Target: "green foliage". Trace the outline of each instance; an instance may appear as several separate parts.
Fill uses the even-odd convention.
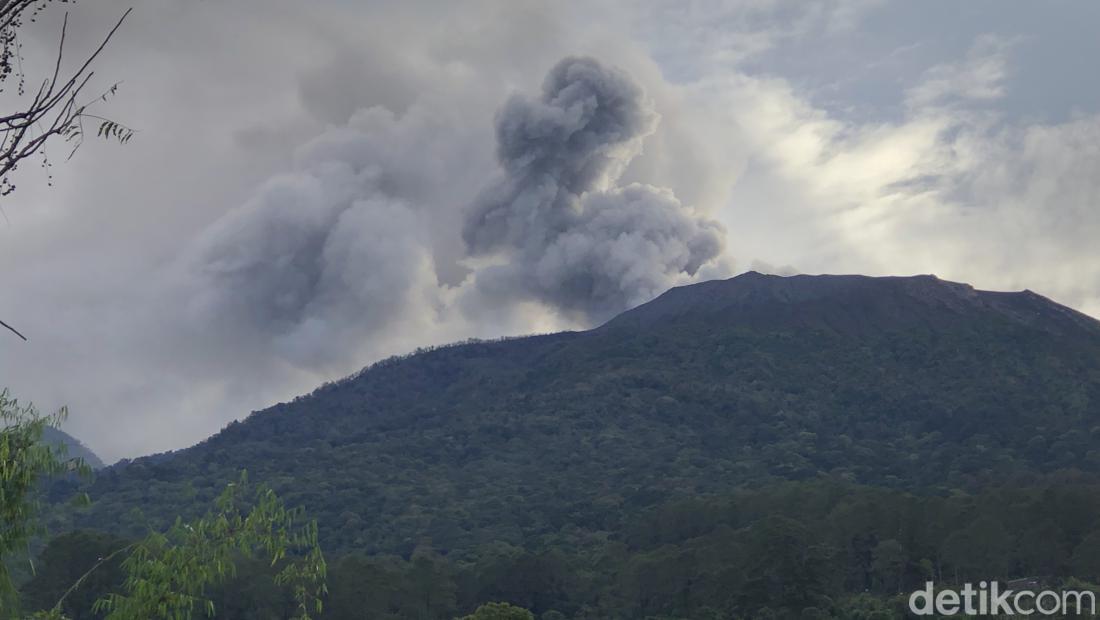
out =
[[[534,616],[527,610],[505,603],[488,603],[481,606],[472,614],[463,617],[461,620],[535,620]]]
[[[103,617],[93,611],[93,606],[100,594],[119,590],[125,581],[121,564],[126,550],[130,548],[129,541],[97,532],[78,531],[62,535],[50,541],[38,557],[36,574],[20,589],[22,607],[34,610],[54,610],[70,620],[91,620]]]
[[[469,614],[487,601],[507,601],[543,620],[582,620],[782,618],[880,619],[903,617],[906,595],[931,580],[942,586],[1030,577],[1051,588],[1074,588],[1074,575],[1092,590],[1098,581],[1091,573],[1100,537],[1100,481],[1094,477],[1051,477],[1009,481],[978,493],[918,494],[822,479],[742,489],[730,494],[681,496],[639,512],[616,531],[581,543],[567,531],[519,546],[496,542],[479,546],[459,558],[419,545],[409,557],[348,553],[334,560],[328,579],[329,593],[320,620],[449,620]],[[272,588],[267,562],[240,563],[237,576],[212,592],[209,599],[220,602],[214,616],[224,620],[286,617],[280,602],[291,597],[289,590]],[[1055,561],[1024,542],[1040,535],[1055,551]],[[976,535],[982,530],[994,533],[987,539]]]
[[[237,557],[260,553],[273,566],[282,566],[274,577],[275,583],[291,588],[297,608],[295,618],[306,620],[321,610],[321,598],[325,592],[326,565],[318,544],[316,523],[301,524],[301,511],[287,510],[271,490],[263,487],[251,492],[244,474],[239,482],[229,485],[217,499],[215,511],[189,523],[179,518],[166,534],[152,534],[136,545],[122,566],[127,573],[124,594],[110,594],[96,603],[95,611],[106,611],[108,620],[128,620],[133,618],[190,619],[197,607],[211,617],[215,612],[214,602],[205,596],[211,586],[235,574]]]
[[[26,551],[29,539],[46,532],[38,518],[41,506],[37,491],[44,478],[61,474],[87,474],[91,470],[79,459],[68,459],[64,445],[52,445],[41,441],[46,428],[59,426],[66,416],[65,409],[44,417],[30,404],[22,405],[5,390],[0,390],[0,559],[7,559],[13,552]],[[0,561],[0,611],[14,607],[14,589],[7,563]]]

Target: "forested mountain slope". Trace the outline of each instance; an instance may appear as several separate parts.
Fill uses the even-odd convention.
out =
[[[82,458],[92,469],[100,469],[105,466],[101,459],[90,449],[77,439],[65,432],[59,429],[48,426],[44,428],[43,436],[43,440],[48,443],[55,445],[61,445],[65,446],[67,456],[73,458]]]
[[[787,278],[750,273],[735,278],[676,288],[594,330],[443,347],[380,363],[299,399],[254,414],[193,448],[118,464],[100,472],[89,490],[94,503],[66,524],[132,534],[192,512],[242,468],[320,520],[322,541],[328,550],[407,553],[423,543],[459,559],[468,550],[499,541],[535,548],[551,539],[579,548],[618,536],[624,523],[646,509],[685,496],[726,492],[778,479],[805,480],[825,475],[858,483],[940,495],[1060,470],[1100,472],[1100,323],[1035,294],[984,292],[931,277],[798,276]]]

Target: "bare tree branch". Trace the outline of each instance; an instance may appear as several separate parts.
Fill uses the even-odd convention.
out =
[[[5,322],[0,319],[0,326],[1,326],[9,330],[21,338],[22,340],[27,341],[27,339],[24,335],[14,328]]]
[[[41,153],[49,140],[58,136],[74,143],[73,152],[81,144],[84,134],[82,119],[86,114],[87,106],[114,93],[117,84],[112,86],[107,93],[91,101],[81,101],[79,97],[95,73],[89,69],[117,32],[133,9],[127,9],[96,48],[63,83],[60,78],[68,27],[68,12],[64,16],[52,74],[42,82],[28,105],[23,109],[0,117],[0,196],[9,194],[16,189],[9,176],[23,160]],[[19,54],[16,34],[28,10],[32,21],[50,0],[0,0],[0,83],[13,72],[12,62]],[[132,136],[133,130],[117,122],[101,118],[99,135],[125,142]]]
[[[87,113],[88,106],[105,99],[116,91],[118,84],[114,84],[100,97],[85,100],[80,97],[94,75],[91,67],[118,31],[131,12],[132,8],[126,10],[98,45],[67,79],[61,78],[69,25],[69,14],[65,12],[52,70],[33,92],[33,96],[16,111],[0,114],[0,196],[8,195],[16,189],[9,177],[26,158],[42,155],[45,166],[50,166],[44,150],[47,143],[57,136],[73,144],[70,157],[81,144],[85,135],[83,121],[85,117],[100,121],[98,135],[126,143],[135,131],[115,121]],[[25,77],[22,70],[19,32],[26,23],[35,22],[45,8],[53,3],[68,4],[73,0],[0,0],[0,93],[10,78],[17,77],[19,98],[25,96]],[[0,325],[26,341],[26,337],[12,326],[0,320]]]

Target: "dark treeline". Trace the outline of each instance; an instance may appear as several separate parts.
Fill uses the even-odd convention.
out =
[[[1024,485],[1008,484],[977,494],[920,495],[829,480],[790,482],[718,496],[698,496],[671,500],[637,515],[623,531],[547,540],[527,549],[501,542],[483,546],[456,559],[439,552],[425,539],[407,556],[352,553],[330,558],[329,590],[324,618],[447,619],[468,613],[485,601],[506,601],[531,610],[540,619],[888,618],[901,617],[908,594],[930,580],[939,584],[1032,578],[1051,586],[1099,582],[1100,564],[1100,481],[1064,474]],[[40,556],[38,575],[22,588],[27,606],[51,606],[81,573],[127,542],[101,533],[77,532],[55,538]],[[270,566],[244,561],[236,577],[211,594],[221,619],[288,618],[292,610],[290,596],[271,585]],[[68,598],[67,611],[74,620],[92,618],[90,601],[122,580],[118,565],[109,561]]]

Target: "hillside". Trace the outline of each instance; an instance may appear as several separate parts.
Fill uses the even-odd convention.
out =
[[[617,536],[633,516],[681,497],[724,494],[781,480],[804,481],[820,478],[938,495],[1068,470],[1100,473],[1100,323],[1033,293],[988,293],[932,277],[772,276],[749,273],[735,278],[676,288],[592,331],[453,345],[385,361],[309,395],[253,414],[191,449],[116,464],[100,472],[90,490],[94,504],[69,523],[131,535],[192,512],[242,468],[318,518],[327,550],[408,553],[425,542],[457,559],[486,544],[507,543],[536,549],[552,539],[580,548]]]
[[[91,450],[78,440],[67,433],[58,429],[51,427],[45,427],[43,434],[43,440],[48,443],[55,445],[61,445],[65,446],[67,456],[73,458],[81,458],[93,469],[100,469],[106,466],[101,459]]]

